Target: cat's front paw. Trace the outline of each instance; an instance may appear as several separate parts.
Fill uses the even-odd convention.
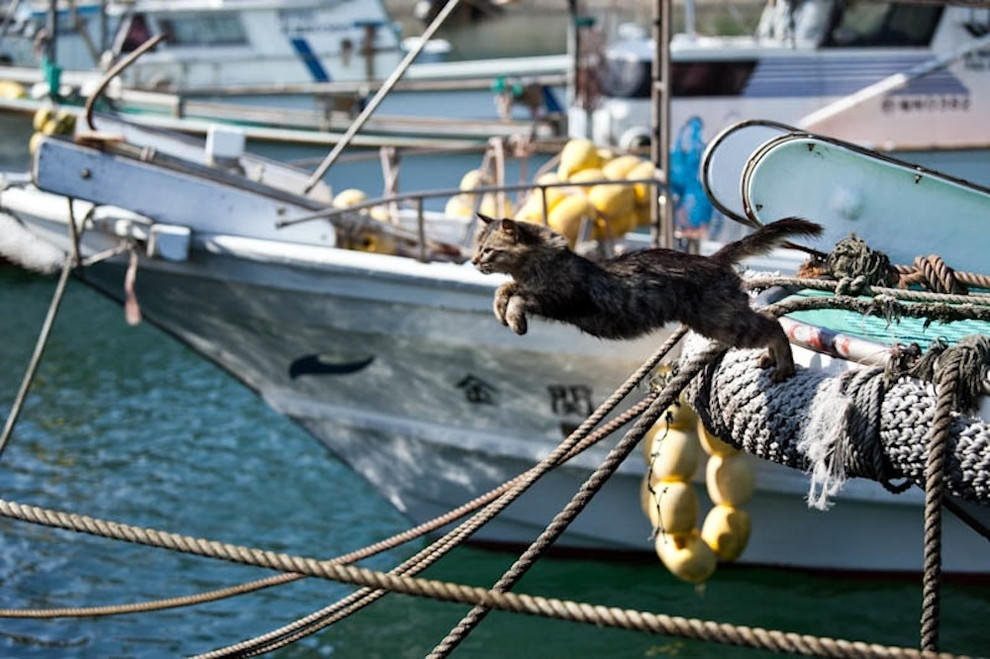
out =
[[[506,317],[507,312],[507,308],[514,292],[514,288],[510,282],[502,285],[496,291],[493,302],[493,312],[497,319],[504,325],[508,324]]]
[[[524,335],[527,331],[528,327],[524,307],[523,299],[518,296],[513,296],[508,302],[505,313],[505,322],[517,335]]]

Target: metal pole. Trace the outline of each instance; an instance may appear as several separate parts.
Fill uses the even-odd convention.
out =
[[[568,21],[566,39],[566,46],[568,58],[568,66],[566,74],[566,83],[568,98],[568,107],[573,107],[577,99],[578,55],[577,3],[577,0],[568,0]]]
[[[674,246],[673,204],[669,191],[671,135],[671,99],[672,95],[670,45],[672,30],[672,0],[661,0],[662,10],[660,31],[661,43],[660,49],[661,59],[661,86],[659,90],[661,99],[660,118],[660,158],[661,168],[664,174],[664,181],[668,183],[664,196],[665,201],[661,210],[661,245],[669,249]]]
[[[694,0],[684,0],[685,24],[685,33],[693,39],[696,35],[696,19],[695,4]]]
[[[108,27],[107,4],[107,0],[100,0],[100,9],[99,26],[100,30],[99,35],[99,48],[101,58],[108,48]]]
[[[669,184],[670,140],[670,48],[671,10],[670,0],[657,0],[654,9],[652,25],[652,34],[655,50],[652,62],[651,107],[651,159],[660,171],[662,179]],[[654,245],[669,248],[673,247],[673,207],[669,195],[669,185],[662,195],[655,194],[651,206],[652,241]]]
[[[425,46],[427,42],[440,26],[459,4],[460,0],[449,0],[422,34],[413,50],[408,53],[351,125],[341,139],[334,147],[308,181],[303,191],[304,194],[308,193],[322,178],[354,136],[362,127],[384,98],[391,90]]]
[[[46,22],[46,27],[48,34],[48,40],[45,46],[45,54],[52,65],[56,62],[56,47],[57,25],[57,0],[50,0]]]

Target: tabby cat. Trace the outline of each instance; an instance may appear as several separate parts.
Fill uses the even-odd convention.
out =
[[[769,347],[768,354],[761,359],[761,367],[775,365],[773,381],[784,380],[795,372],[788,339],[776,319],[752,309],[733,265],[745,257],[766,253],[784,239],[796,235],[819,236],[823,227],[800,218],[786,218],[767,225],[707,257],[660,248],[631,251],[596,263],[569,250],[567,239],[546,226],[507,219],[497,220],[478,214],[483,223],[478,232],[472,263],[483,273],[501,272],[513,278],[498,288],[494,298],[494,312],[499,321],[521,335],[527,332],[527,315],[532,314],[569,323],[594,336],[609,339],[634,338],[676,320],[700,334],[737,348]]]

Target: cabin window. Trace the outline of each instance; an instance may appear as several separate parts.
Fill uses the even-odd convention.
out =
[[[143,44],[152,36],[147,24],[146,20],[143,14],[135,14],[130,18],[121,48],[120,52],[126,53],[131,52]]]
[[[247,36],[238,16],[232,13],[196,13],[198,14],[162,16],[158,18],[158,25],[166,40],[170,45],[177,46],[238,45],[247,44]]]
[[[867,1],[859,1],[847,6],[831,29],[825,45],[835,47],[901,46],[910,47],[921,47],[929,45],[943,10],[941,6],[900,4],[880,4]]]
[[[678,61],[671,64],[671,88],[674,96],[738,96],[746,85],[755,67],[755,60],[734,60],[730,61]],[[604,94],[611,97],[632,98],[649,98],[652,75],[650,62],[628,57],[606,58],[603,68],[599,73],[599,81]]]

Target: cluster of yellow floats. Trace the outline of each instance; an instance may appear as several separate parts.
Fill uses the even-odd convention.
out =
[[[642,482],[641,504],[655,531],[655,549],[662,562],[675,576],[692,583],[702,583],[714,573],[718,561],[733,561],[743,552],[750,534],[750,517],[741,507],[752,497],[755,481],[753,469],[746,455],[709,433],[686,404],[677,404],[670,409],[666,418],[661,418],[643,438],[643,451],[649,469]],[[706,480],[708,494],[713,504],[699,530],[699,500],[691,481],[703,453],[707,455]]]
[[[75,115],[64,110],[60,110],[50,107],[42,107],[35,112],[32,121],[34,132],[29,141],[29,152],[33,154],[37,149],[37,145],[43,137],[51,135],[71,135],[75,132],[76,119]]]
[[[509,198],[489,192],[481,193],[474,191],[494,184],[489,174],[479,169],[469,171],[463,175],[459,185],[459,193],[449,198],[445,207],[445,216],[468,219],[477,211],[493,217],[512,217],[519,221],[542,223],[545,219],[550,226],[568,238],[573,247],[583,226],[588,226],[590,238],[619,237],[637,227],[649,224],[651,185],[645,183],[633,184],[611,183],[607,181],[656,179],[657,171],[653,163],[633,154],[615,155],[609,149],[598,148],[588,139],[570,139],[559,153],[557,170],[542,174],[535,179],[534,185],[571,183],[575,185],[546,188],[545,194],[537,187],[526,195],[517,209]],[[333,207],[344,208],[366,201],[365,193],[357,189],[346,189],[337,194],[333,201]],[[388,221],[385,209],[376,207],[370,210],[371,217]]]
[[[570,186],[546,188],[545,196],[538,188],[531,191],[515,212],[508,203],[499,210],[496,196],[489,193],[483,195],[479,203],[472,189],[491,184],[483,172],[476,170],[466,173],[460,184],[461,193],[449,199],[445,211],[449,217],[468,217],[473,213],[477,203],[479,212],[494,216],[510,216],[519,221],[542,223],[545,217],[548,224],[574,244],[584,223],[590,223],[591,238],[618,237],[637,227],[649,224],[650,185],[609,183],[607,181],[656,179],[656,170],[653,163],[633,154],[614,155],[610,150],[596,147],[589,139],[568,140],[560,153],[557,171],[542,174],[533,182],[538,185],[574,183]]]

